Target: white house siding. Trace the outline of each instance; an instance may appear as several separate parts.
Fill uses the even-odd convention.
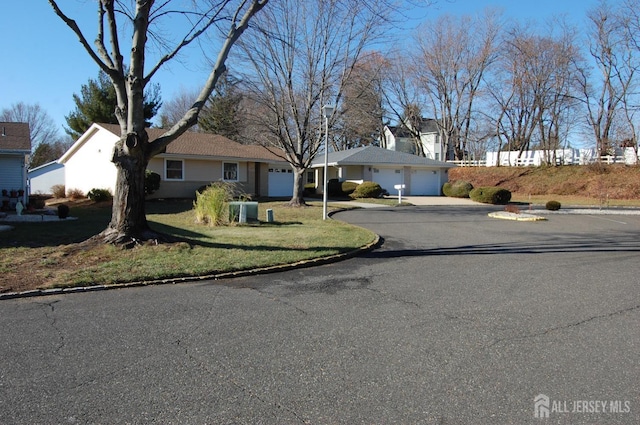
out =
[[[64,165],[56,162],[52,162],[28,171],[29,187],[30,193],[35,194],[51,194],[52,192],[51,188],[56,185],[65,185],[65,174]]]
[[[117,174],[116,166],[111,162],[113,155],[113,147],[118,139],[118,137],[107,131],[103,130],[95,133],[92,137],[88,137],[82,148],[77,150],[64,163],[66,190],[74,189],[78,189],[85,193],[95,188],[104,189],[109,189],[114,193]]]

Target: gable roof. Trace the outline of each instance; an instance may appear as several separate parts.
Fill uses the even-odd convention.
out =
[[[439,130],[437,120],[432,118],[425,118],[423,117],[420,122],[420,134],[427,134],[438,133]],[[406,127],[406,126],[401,124],[397,126],[386,126],[389,130],[395,137],[402,138],[407,138],[411,137],[411,133]]]
[[[451,168],[456,166],[452,164],[398,151],[393,151],[374,146],[367,146],[343,151],[331,152],[328,155],[328,163],[331,165],[387,165],[420,166],[443,168]],[[324,165],[324,158],[320,154],[312,163],[312,167],[316,168]]]
[[[29,125],[28,123],[13,122],[0,122],[0,151],[10,151],[15,152],[22,151],[27,153],[31,151],[31,145]]]
[[[259,162],[284,162],[283,158],[274,151],[260,145],[243,145],[220,135],[192,132],[187,131],[169,144],[161,155],[166,155],[186,157],[217,158],[248,160]],[[97,130],[103,129],[115,136],[120,138],[120,126],[116,124],[93,124],[64,155],[60,158],[59,162],[65,162],[86,140],[92,134]],[[147,128],[146,130],[151,140],[158,138],[165,133],[166,129],[154,128]]]

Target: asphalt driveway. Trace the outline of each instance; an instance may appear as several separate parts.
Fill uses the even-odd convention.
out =
[[[425,206],[344,211],[334,217],[370,228],[385,238],[381,248],[365,255],[336,264],[281,273],[219,281],[1,301],[0,313],[3,335],[0,341],[0,423],[282,423],[522,424],[526,423],[623,424],[640,422],[640,266],[640,216],[551,216],[548,222],[514,222],[487,218],[488,207]],[[534,417],[534,398],[541,395],[537,413],[550,412],[546,421]]]

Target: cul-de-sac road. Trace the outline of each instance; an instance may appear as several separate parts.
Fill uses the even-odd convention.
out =
[[[86,423],[233,424],[636,424],[640,422],[640,216],[552,215],[547,222],[517,222],[488,218],[489,207],[424,206],[420,207],[364,209],[340,212],[334,218],[365,226],[385,238],[381,248],[336,264],[258,276],[216,281],[9,300],[0,301],[0,424],[82,424]]]

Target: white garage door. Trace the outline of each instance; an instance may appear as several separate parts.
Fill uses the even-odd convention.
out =
[[[294,182],[293,171],[289,166],[278,166],[270,165],[268,171],[268,197],[291,197],[293,194],[293,186]]]
[[[377,183],[391,195],[397,194],[397,190],[393,186],[400,184],[404,184],[403,178],[403,174],[402,169],[398,168],[397,169],[391,168],[373,168],[373,181]]]
[[[435,170],[411,169],[410,193],[407,195],[420,196],[436,196],[440,195],[440,182],[438,172]]]

